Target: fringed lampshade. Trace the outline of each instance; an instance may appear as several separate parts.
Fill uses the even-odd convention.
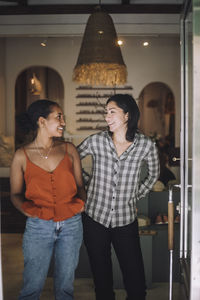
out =
[[[123,60],[120,47],[117,43],[117,36],[113,22],[111,17],[107,13],[100,10],[96,10],[89,18],[86,27],[81,46],[76,66],[75,66],[73,74],[73,80],[81,84],[92,85],[104,85],[108,86],[119,85],[125,84],[127,79],[127,73],[126,66]]]

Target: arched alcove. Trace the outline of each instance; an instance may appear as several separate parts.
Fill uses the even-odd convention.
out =
[[[15,89],[15,114],[18,115],[26,110],[27,107],[33,102],[39,99],[48,99],[52,100],[56,102],[63,108],[64,100],[64,85],[61,77],[58,72],[49,67],[43,66],[31,66],[20,73],[16,80]],[[15,124],[15,146],[17,149],[20,145],[25,143],[24,136],[20,132],[18,128],[17,124]]]
[[[141,92],[139,96],[138,103],[141,115],[139,127],[142,132],[147,135],[151,137],[157,144],[160,161],[160,176],[159,180],[165,183],[176,178],[178,181],[179,175],[179,168],[178,163],[173,161],[173,157],[175,156],[179,157],[179,148],[175,148],[175,101],[173,92],[168,85],[162,82],[152,82],[145,86]]]
[[[171,89],[165,83],[159,82],[152,82],[145,86],[141,92],[139,96],[139,107],[141,115],[140,122],[140,128],[146,135],[151,136],[156,138],[154,139],[161,139],[169,142],[172,147],[175,143],[175,101],[173,93]]]

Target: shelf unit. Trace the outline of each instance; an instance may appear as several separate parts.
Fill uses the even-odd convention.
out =
[[[122,93],[129,93],[134,89],[130,86],[116,87],[100,87],[84,86],[80,86],[76,88],[77,93],[76,100],[80,102],[76,102],[76,115],[80,115],[80,117],[76,119],[77,127],[76,129],[79,131],[100,131],[106,129],[106,123],[104,118],[105,106],[107,99],[113,95],[117,92]]]

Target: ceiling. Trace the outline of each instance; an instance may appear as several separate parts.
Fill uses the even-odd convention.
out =
[[[60,14],[89,14],[93,12],[95,7],[100,4],[102,8],[106,10],[108,13],[117,14],[179,14],[182,9],[184,0],[131,0],[95,0],[82,1],[72,0],[17,0],[0,0],[0,15],[37,15]]]
[[[118,35],[171,35],[180,35],[180,14],[183,8],[184,0],[0,0],[0,37],[40,36],[51,37],[78,35],[82,36],[87,21],[90,14],[94,12],[95,7],[100,5],[102,9],[111,15],[117,31]]]

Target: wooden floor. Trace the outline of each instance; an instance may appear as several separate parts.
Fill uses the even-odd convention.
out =
[[[22,283],[23,264],[22,245],[22,234],[16,233],[2,233],[2,257],[3,279],[3,290],[4,296],[3,300],[13,300],[17,299]],[[81,279],[80,278],[75,280],[75,293],[74,300],[95,300],[93,285],[93,282],[91,278],[87,278]],[[168,283],[153,283],[152,288],[147,291],[147,296],[146,300],[168,300]],[[50,276],[46,281],[46,283],[40,300],[54,300],[53,291],[53,280]],[[178,283],[173,284],[173,289],[174,295],[173,300],[184,300],[181,287]],[[116,300],[125,300],[126,294],[124,290],[116,290]]]

